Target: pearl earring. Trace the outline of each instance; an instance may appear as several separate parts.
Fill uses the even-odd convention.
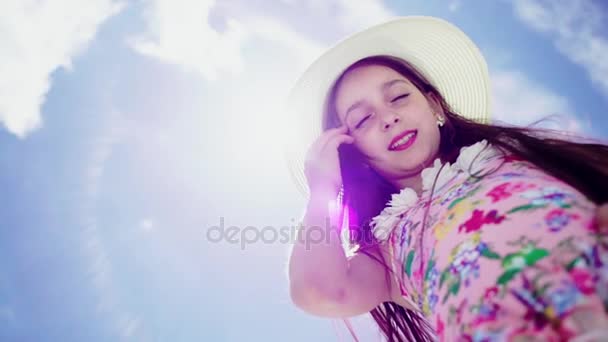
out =
[[[439,117],[437,121],[437,125],[440,127],[442,127],[444,125],[445,121],[446,120],[442,117]]]

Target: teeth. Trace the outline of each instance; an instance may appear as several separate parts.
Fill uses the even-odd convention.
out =
[[[409,133],[409,134],[405,136],[392,145],[391,148],[394,149],[406,143],[413,137],[414,133]]]

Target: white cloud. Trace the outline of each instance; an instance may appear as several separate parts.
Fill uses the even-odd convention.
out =
[[[453,12],[459,10],[462,4],[460,0],[451,0],[448,5],[448,9]]]
[[[292,53],[296,60],[294,62],[299,65],[306,65],[312,62],[314,58],[321,54],[323,50],[323,46],[319,43],[314,41],[295,31],[277,20],[266,17],[259,16],[247,18],[243,20],[247,27],[254,33],[256,38],[271,41],[277,43]]]
[[[133,317],[123,316],[120,320],[119,324],[120,326],[119,330],[122,338],[130,340],[135,332],[140,328],[141,321],[138,317]]]
[[[589,0],[565,1],[521,0],[513,1],[515,14],[527,25],[535,30],[551,37],[558,50],[573,62],[582,66],[586,71],[588,76],[592,81],[608,97],[608,45],[608,39],[601,31],[605,32],[606,22],[605,11],[597,4]]]
[[[299,1],[283,0],[283,2],[291,6],[293,11],[291,16],[289,11],[284,11],[278,14],[283,18],[288,16],[288,22],[298,24],[304,24],[303,29],[314,30],[325,30],[325,36],[330,37],[334,36],[333,33],[339,33],[341,38],[346,35],[355,31],[361,30],[373,25],[379,24],[397,16],[391,9],[386,6],[384,1],[380,0],[360,0],[356,1],[348,0],[303,0]]]
[[[344,28],[358,30],[383,22],[395,16],[384,4],[384,2],[379,0],[362,0],[358,1],[346,0],[337,0],[335,1],[326,1],[326,3],[334,3],[337,8],[336,15],[339,21]]]
[[[2,0],[0,6],[0,69],[0,120],[10,132],[21,137],[42,125],[40,109],[51,86],[50,74],[60,67],[70,69],[73,58],[85,48],[95,35],[100,24],[122,8],[122,2],[110,0],[90,0],[85,2],[77,0]]]
[[[493,92],[493,119],[513,125],[522,126],[529,125],[544,117],[558,115],[551,118],[556,120],[534,126],[554,129],[558,129],[573,133],[583,133],[588,129],[589,123],[578,118],[567,99],[554,93],[531,80],[523,72],[510,70],[491,71],[491,80]]]
[[[227,19],[227,29],[221,33],[212,28],[208,21],[209,12],[214,4],[214,0],[151,0],[147,9],[146,18],[149,31],[145,36],[135,38],[132,43],[133,47],[142,54],[153,56],[168,62],[195,69],[206,77],[213,80],[217,78],[218,72],[226,71],[234,74],[242,71],[243,63],[240,48],[247,33],[237,20]]]
[[[156,225],[154,221],[155,220],[153,220],[149,218],[145,218],[140,221],[139,226],[142,231],[147,232],[151,231]]]
[[[199,1],[195,0],[150,0],[146,17],[148,28],[147,34],[132,39],[132,46],[140,53],[158,58],[165,61],[198,71],[209,80],[215,80],[221,72],[236,75],[244,70],[244,57],[241,50],[249,39],[258,38],[276,42],[289,48],[305,63],[321,51],[317,44],[303,37],[273,18],[251,12],[247,16],[240,15],[238,19],[229,13],[224,16],[226,27],[222,32],[211,26],[209,19],[210,13],[216,2],[212,0]]]
[[[301,68],[309,64],[323,51],[324,45],[296,29],[295,23],[302,19],[300,13],[306,13],[306,22],[334,23],[333,31],[353,31],[384,21],[394,15],[378,0],[349,1],[343,0],[324,1],[318,0],[310,0],[302,2],[282,1],[287,6],[291,6],[298,16],[273,14],[264,4],[254,7],[249,2],[229,3],[217,2],[213,0],[149,0],[146,15],[148,32],[133,39],[130,44],[140,53],[158,58],[167,62],[190,68],[199,72],[208,79],[215,80],[220,73],[236,75],[243,71],[246,62],[242,49],[252,40],[257,39],[276,43],[294,56],[293,64],[296,69]],[[210,24],[211,11],[219,8],[226,27],[220,30]]]

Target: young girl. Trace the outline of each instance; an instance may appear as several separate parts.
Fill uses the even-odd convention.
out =
[[[327,317],[347,317],[370,312],[389,341],[608,341],[608,234],[601,231],[594,216],[598,204],[608,200],[608,146],[589,142],[576,142],[547,135],[547,131],[489,124],[490,94],[486,63],[476,47],[462,31],[441,19],[426,17],[404,17],[372,28],[345,39],[317,60],[295,85],[289,103],[296,126],[288,156],[297,182],[308,184],[309,198],[298,241],[293,249],[289,264],[290,292],[295,305],[312,314]],[[354,249],[347,256],[340,240],[342,226],[350,232],[349,239]],[[321,240],[313,233],[324,233]]]

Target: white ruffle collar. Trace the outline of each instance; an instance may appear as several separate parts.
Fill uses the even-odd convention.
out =
[[[440,158],[435,159],[433,165],[422,170],[421,173],[423,189],[422,194],[431,190],[436,174],[441,170],[434,189],[439,189],[460,172],[465,172],[468,174],[474,174],[478,172],[483,165],[482,161],[492,157],[499,153],[494,147],[484,139],[469,146],[462,147],[455,163],[451,165],[448,161],[445,166],[441,169],[442,164]],[[400,219],[399,215],[407,210],[419,200],[419,196],[413,189],[406,187],[396,194],[393,194],[391,199],[381,213],[372,219],[371,226],[372,232],[377,240],[382,241],[386,240]]]

